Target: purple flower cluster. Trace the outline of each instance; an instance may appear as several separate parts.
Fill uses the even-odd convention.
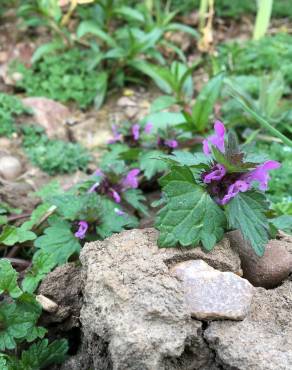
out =
[[[95,175],[101,177],[101,180],[93,184],[88,191],[90,193],[97,191],[102,194],[106,194],[110,196],[117,204],[121,202],[121,194],[125,191],[129,189],[133,189],[137,188],[139,184],[138,181],[138,177],[140,170],[135,168],[129,171],[126,176],[123,177],[119,183],[115,184],[111,184],[105,174],[99,169],[95,170]],[[78,223],[79,229],[75,232],[74,236],[80,239],[84,239],[89,226],[86,221],[81,221]],[[115,213],[119,216],[124,216],[126,212],[124,212],[118,208],[115,208]]]
[[[124,136],[123,135],[119,130],[117,126],[112,124],[112,128],[113,138],[108,141],[109,144],[113,144],[119,142],[121,142],[127,137],[135,142],[138,142],[140,138],[141,134],[141,128],[139,124],[135,124],[130,127],[130,132]],[[144,133],[146,134],[150,134],[153,128],[153,123],[149,122],[145,125],[144,129]]]
[[[215,163],[210,170],[203,173],[201,177],[203,182],[206,184],[209,192],[220,205],[225,205],[240,192],[245,192],[251,189],[254,183],[258,183],[258,188],[263,191],[267,190],[268,186],[268,182],[270,178],[269,171],[280,167],[280,162],[269,160],[246,172],[234,173],[229,173],[223,164]],[[211,154],[211,150],[210,146],[212,145],[218,149],[221,153],[225,153],[225,127],[220,121],[216,121],[214,127],[215,134],[209,137],[203,141],[203,151],[205,155],[209,157]]]
[[[131,126],[127,132],[124,135],[115,124],[112,127],[113,138],[108,141],[109,144],[113,144],[119,142],[125,142],[131,145],[136,145],[141,138],[141,135],[144,131],[144,134],[149,135],[153,132],[153,123],[149,122],[145,125],[143,132],[139,124],[135,124]],[[158,137],[157,142],[158,147],[163,147],[171,149],[176,149],[179,145],[177,140],[174,138],[166,138]]]
[[[178,141],[174,139],[166,139],[158,138],[157,143],[158,146],[166,147],[170,149],[174,149],[178,147]]]

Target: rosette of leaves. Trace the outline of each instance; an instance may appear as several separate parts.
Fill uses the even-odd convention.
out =
[[[244,43],[234,43],[236,42],[222,44],[219,49],[219,54],[218,58],[220,63],[229,69],[231,73],[245,75],[262,75],[263,72],[281,72],[286,82],[291,86],[292,81],[291,74],[292,67],[290,62],[292,54],[291,37],[288,33],[279,33],[275,35],[264,37],[257,41],[248,41]]]
[[[90,160],[90,156],[87,150],[78,143],[65,142],[65,141],[53,139],[49,139],[45,133],[42,127],[27,126],[22,128],[23,138],[23,144],[25,151],[32,163],[51,175],[62,173],[71,173],[80,170],[85,170]]]
[[[10,263],[7,259],[1,259],[0,264],[0,292],[3,298],[0,304],[0,351],[6,351],[0,354],[0,363],[1,369],[33,369],[41,369],[47,366],[63,362],[68,350],[68,345],[66,340],[56,340],[50,343],[44,337],[47,331],[45,328],[37,326],[37,322],[41,314],[42,309],[33,294],[25,293],[17,284],[18,274],[12,267]],[[32,343],[26,350],[20,351],[24,343]]]
[[[0,123],[1,121],[0,130],[0,136],[11,136],[16,130],[16,120],[17,116],[24,114],[29,114],[30,112],[29,108],[24,107],[20,100],[17,97],[3,93],[0,93]]]
[[[186,247],[194,247],[201,244],[204,250],[211,251],[227,230],[239,229],[246,240],[250,243],[257,255],[263,255],[266,244],[269,238],[269,221],[267,217],[269,206],[265,195],[256,189],[257,180],[254,174],[255,169],[264,170],[264,164],[260,164],[245,157],[244,153],[239,148],[234,136],[230,133],[227,140],[221,142],[221,146],[214,140],[214,136],[210,138],[208,155],[204,154],[179,153],[165,159],[170,167],[169,172],[160,181],[164,196],[164,207],[157,213],[156,226],[160,232],[159,243],[160,247],[172,247],[179,245]],[[221,139],[224,139],[224,131]]]
[[[117,211],[120,207],[111,199],[105,196],[102,196],[95,192],[88,192],[88,190],[94,183],[97,180],[94,178],[76,186],[69,191],[64,193],[57,187],[53,186],[49,186],[37,194],[43,198],[43,207],[48,207],[41,219],[46,221],[44,222],[40,232],[34,238],[34,245],[36,249],[32,259],[32,266],[28,271],[22,284],[24,291],[33,292],[45,275],[57,265],[61,265],[69,261],[73,261],[78,260],[78,256],[81,248],[86,241],[102,240],[116,232],[120,232],[125,229],[133,228],[138,226],[138,222],[137,218],[123,212],[120,216]],[[85,238],[79,239],[76,234],[80,220],[88,224],[88,228]],[[138,194],[129,194],[125,197],[135,206],[142,206],[141,199]]]
[[[155,181],[160,174],[164,173],[167,168],[167,164],[159,159],[162,154],[168,154],[174,151],[182,145],[189,145],[189,142],[193,143],[190,132],[184,131],[179,127],[174,124],[170,124],[168,121],[169,116],[164,117],[164,112],[160,112],[154,117],[150,117],[139,124],[134,124],[126,123],[122,126],[113,126],[113,138],[109,141],[108,150],[102,158],[100,165],[101,169],[105,169],[106,173],[110,169],[120,169],[124,171],[125,166],[132,167],[138,167],[144,175],[142,182],[150,183]]]
[[[45,54],[40,58],[34,62],[30,69],[19,63],[12,65],[11,69],[20,72],[23,77],[18,83],[18,86],[24,89],[29,96],[44,96],[59,101],[64,102],[73,101],[77,103],[80,108],[85,108],[94,102],[95,98],[99,96],[99,91],[101,87],[106,81],[102,72],[98,73],[93,71],[90,64],[95,55],[90,51],[73,48],[61,54],[52,52]]]

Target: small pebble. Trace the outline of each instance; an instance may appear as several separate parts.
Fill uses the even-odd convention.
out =
[[[20,162],[16,157],[10,156],[3,156],[0,160],[0,175],[6,180],[15,180],[22,172],[22,166]]]
[[[58,308],[58,304],[53,301],[45,296],[43,295],[37,295],[36,298],[37,302],[42,306],[43,310],[47,312],[52,313],[56,312]]]

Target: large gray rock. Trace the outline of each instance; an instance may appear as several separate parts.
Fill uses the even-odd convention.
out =
[[[258,257],[253,250],[250,244],[244,240],[240,232],[238,231],[233,231],[227,234],[227,235],[233,248],[237,250],[240,256],[244,277],[250,281],[255,286],[261,286],[267,288],[273,288],[277,286],[292,273],[292,254],[288,251],[292,249],[292,244],[283,240],[270,240],[266,246],[264,255],[262,257]]]
[[[150,229],[128,231],[111,237],[104,241],[87,244],[83,249],[80,256],[83,267],[85,284],[84,289],[84,302],[81,314],[81,319],[88,355],[92,357],[94,370],[171,370],[216,369],[213,352],[209,349],[202,336],[203,326],[201,322],[192,319],[184,300],[184,294],[182,284],[178,279],[170,274],[166,260],[170,263],[171,259],[183,259],[184,252],[177,250],[159,250],[156,244],[157,233]]]
[[[212,322],[204,333],[204,337],[216,354],[216,360],[219,366],[224,369],[249,370],[288,370],[292,369],[292,282],[286,281],[283,285],[273,290],[266,290],[262,288],[257,288],[253,301],[251,312],[244,321],[239,322],[225,321]]]
[[[200,320],[226,319],[237,320],[242,320],[247,314],[249,310],[253,294],[254,288],[248,281],[238,276],[231,272],[221,272],[211,267],[202,260],[190,260],[175,265],[172,269],[172,274],[182,280],[185,293],[185,301],[193,317]]]
[[[238,275],[242,275],[241,263],[237,251],[231,248],[229,240],[225,237],[216,245],[212,251],[207,253],[199,247],[193,248],[158,248],[157,245],[158,233],[154,228],[150,228],[145,231],[145,234],[151,242],[151,247],[154,253],[161,255],[163,259],[168,266],[172,266],[180,262],[191,260],[201,259],[214,268],[221,271],[231,271]],[[140,238],[139,234],[137,233],[138,240]]]
[[[249,312],[243,321],[224,320],[207,322],[192,319],[185,301],[183,282],[170,274],[175,264],[195,258],[197,250],[172,249],[159,249],[156,244],[157,234],[153,229],[127,231],[101,242],[86,244],[81,253],[81,261],[83,265],[82,282],[84,301],[80,319],[82,324],[82,342],[75,357],[70,358],[60,369],[65,370],[159,370],[275,370],[292,370],[292,281],[287,281],[281,286],[273,290],[254,288],[255,292]],[[219,257],[232,255],[233,252],[217,253],[220,261],[219,265],[223,272],[227,265],[236,266],[229,262],[233,259]],[[207,255],[214,267],[219,262]]]

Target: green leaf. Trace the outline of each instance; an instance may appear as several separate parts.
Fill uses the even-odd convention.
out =
[[[159,173],[163,173],[168,167],[166,163],[160,158],[161,154],[163,154],[161,151],[157,150],[152,150],[141,154],[139,160],[139,165],[140,169],[144,172],[144,176],[145,176],[147,180],[149,180],[157,174]]]
[[[126,215],[128,214],[122,215],[117,215],[116,210],[118,209],[117,204],[108,199],[103,198],[101,203],[102,209],[102,213],[100,223],[96,228],[97,233],[99,234],[102,239],[104,239],[110,236],[114,233],[122,232],[124,229],[134,228],[138,226],[138,223],[136,218],[132,216]]]
[[[274,218],[270,220],[269,221],[275,226],[277,230],[282,230],[285,232],[292,234],[292,216],[290,215],[281,215],[281,216]]]
[[[131,163],[132,163],[138,159],[139,155],[141,152],[141,148],[129,148],[129,149],[123,152],[119,155],[119,159],[120,158],[126,161],[131,161]]]
[[[292,147],[292,140],[291,140],[277,129],[267,120],[258,112],[255,109],[255,108],[244,95],[239,91],[233,88],[231,84],[227,84],[229,91],[229,92],[241,106],[243,110],[251,115],[259,124],[261,126],[270,133],[274,136],[278,138],[285,144],[290,147]]]
[[[4,202],[0,201],[0,214],[4,214],[8,213],[15,214],[21,214],[21,209],[16,208],[12,207],[8,204]]]
[[[45,230],[43,235],[36,239],[35,246],[47,254],[50,254],[57,265],[61,265],[67,262],[70,257],[71,256],[76,253],[79,253],[80,249],[80,245],[78,240],[71,231],[71,224],[64,220],[56,216],[51,216],[48,220],[50,226]]]
[[[7,216],[0,215],[0,225],[4,225],[8,223],[8,219]]]
[[[134,68],[150,77],[155,83],[163,92],[167,94],[171,94],[173,92],[173,88],[171,80],[170,72],[168,69],[140,60],[136,60],[138,61],[131,61],[130,65]]]
[[[115,9],[114,10],[115,13],[122,16],[127,20],[132,20],[144,23],[144,17],[143,13],[139,11],[128,6],[121,6]]]
[[[0,350],[2,351],[6,349],[10,350],[16,348],[16,340],[22,340],[31,341],[36,339],[36,337],[43,337],[47,331],[43,328],[38,328],[35,326],[41,313],[41,308],[33,296],[25,292],[16,302],[2,302],[0,305]]]
[[[231,158],[227,158],[227,156],[215,147],[213,146],[212,145],[211,149],[213,156],[217,162],[223,165],[227,169],[228,173],[246,172],[251,169],[255,168],[256,164],[251,162],[243,162],[243,154],[241,153],[238,154],[238,160],[237,160],[235,155],[233,159]]]
[[[26,350],[22,352],[20,361],[19,362],[19,369],[36,370],[46,368],[50,365],[58,364],[62,363],[65,359],[68,351],[68,342],[64,339],[56,340],[49,344],[47,339],[43,339],[43,340],[33,344]]]
[[[182,62],[186,63],[187,61],[186,57],[182,50],[174,43],[170,42],[165,39],[163,39],[160,43],[162,46],[173,51],[177,54],[179,58]]]
[[[172,96],[164,95],[163,95],[155,99],[151,105],[151,113],[159,112],[160,111],[166,109],[175,104],[176,104],[176,98]]]
[[[72,221],[77,220],[94,221],[98,219],[99,215],[100,201],[100,197],[95,193],[87,193],[79,195],[63,193],[59,195],[55,196],[50,199],[50,202],[57,207],[57,212],[66,219]]]
[[[197,67],[197,63],[189,67],[185,64],[176,61],[171,64],[170,70],[173,77],[173,87],[176,94],[179,94],[183,93],[188,99],[191,99],[193,95],[193,82],[191,74],[192,74],[193,70],[193,69]]]
[[[205,168],[209,166],[210,166],[210,160],[207,156],[202,153],[189,153],[191,152],[176,150],[178,151],[175,151],[170,155],[165,158],[173,164],[177,164],[184,165],[192,167],[192,166]]]
[[[48,203],[42,203],[34,209],[31,215],[30,220],[26,222],[23,224],[25,228],[30,229],[40,224],[45,217],[53,212],[55,208],[53,207]]]
[[[209,121],[209,117],[218,98],[220,93],[224,75],[222,73],[217,75],[210,80],[208,82],[202,89],[196,99],[196,101],[192,111],[192,116],[195,128],[199,131],[203,131],[208,125]]]
[[[104,101],[106,95],[108,84],[108,75],[106,72],[102,72],[100,73],[99,73],[96,84],[98,86],[97,93],[94,100],[94,104],[96,109],[99,109],[102,105]]]
[[[105,32],[93,21],[84,21],[80,23],[76,33],[78,38],[80,38],[86,35],[87,34],[91,34],[96,36],[106,43],[109,45],[107,46],[113,47],[113,48],[118,46],[116,42],[109,34]]]
[[[5,225],[0,236],[0,244],[3,244],[7,246],[11,246],[17,243],[23,243],[27,241],[31,241],[35,239],[36,238],[36,234],[28,230],[29,226],[30,225],[25,223],[20,226],[21,227],[17,227],[10,225]]]
[[[128,203],[135,209],[142,213],[143,215],[147,216],[148,214],[147,206],[141,202],[145,202],[146,200],[145,196],[144,196],[142,191],[139,189],[129,189],[123,193],[123,199]]]
[[[143,123],[146,122],[152,122],[154,126],[154,129],[165,129],[168,127],[175,126],[185,122],[186,121],[184,116],[182,113],[170,112],[155,112],[157,113],[152,113],[148,115],[143,119]]]
[[[165,176],[160,180],[163,187],[163,191],[166,196],[166,205],[159,211],[156,222],[156,226],[160,232],[158,243],[162,247],[173,247],[179,244],[183,246],[196,246],[200,241],[206,250],[211,250],[217,242],[223,237],[226,220],[223,212],[220,208],[211,198],[204,188],[196,184],[192,172],[186,167],[173,167],[170,173]]]
[[[255,192],[248,192],[244,193],[239,193],[225,206],[229,229],[240,229],[241,232],[245,240],[249,241],[256,254],[262,256],[265,250],[265,246],[268,241],[268,220],[265,215],[268,208],[265,196],[261,193]]]
[[[4,293],[8,293],[12,298],[16,298],[20,296],[22,292],[17,283],[17,280],[18,274],[13,268],[10,262],[6,259],[1,259],[0,262],[0,294]]]
[[[113,144],[109,146],[109,151],[105,153],[101,159],[100,168],[106,172],[112,168],[119,167],[125,163],[121,160],[121,154],[128,151],[129,147],[127,145],[116,143],[118,144]]]
[[[167,31],[178,31],[187,33],[193,36],[198,40],[199,40],[200,36],[198,32],[194,29],[186,25],[179,23],[170,23],[166,28]]]
[[[61,40],[57,40],[52,42],[51,42],[44,44],[43,44],[36,49],[31,59],[31,62],[34,63],[41,59],[44,55],[52,52],[57,50],[64,49],[64,44]]]
[[[11,369],[15,370],[11,367],[11,360],[9,356],[4,354],[0,353],[0,369],[3,370],[13,370]]]
[[[50,198],[55,195],[62,193],[63,193],[63,191],[58,180],[54,180],[52,181],[51,181],[36,192],[34,194],[39,197],[44,201],[48,200]]]
[[[22,289],[26,292],[33,293],[37,289],[38,285],[49,272],[55,267],[56,263],[54,256],[50,254],[46,253],[42,250],[38,250],[34,255],[32,261],[32,266],[26,273],[24,278],[22,282]]]

